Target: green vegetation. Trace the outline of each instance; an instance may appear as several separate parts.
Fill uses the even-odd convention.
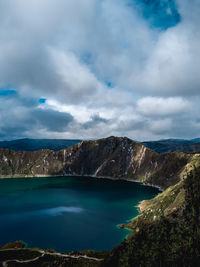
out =
[[[145,213],[151,206],[153,215],[146,218],[144,214],[140,217],[136,218],[136,224],[132,222],[133,232],[129,239],[123,242],[111,252],[110,256],[106,258],[103,266],[125,266],[188,266],[200,266],[200,204],[200,168],[192,170],[184,181],[173,188],[170,188],[147,204],[145,208]],[[164,201],[163,207],[164,209],[155,221],[153,220],[154,212],[157,212],[155,203],[160,199]],[[171,210],[170,216],[166,209],[177,202],[182,204]],[[170,198],[172,191],[175,195],[171,201]],[[183,198],[182,192],[184,192],[184,196]],[[181,199],[176,200],[177,197]]]

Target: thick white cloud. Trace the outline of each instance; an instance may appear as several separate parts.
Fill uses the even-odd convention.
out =
[[[59,78],[61,84],[62,82],[62,87],[56,87],[56,91],[58,95],[61,94],[61,97],[59,99],[65,100],[66,103],[69,96],[71,96],[71,100],[75,103],[85,101],[84,97],[90,97],[94,94],[99,92],[99,90],[103,91],[105,86],[105,85],[100,82],[85,64],[79,62],[77,58],[73,53],[67,52],[68,53],[54,50],[49,50],[52,58],[52,63],[55,67],[55,71]]]
[[[137,103],[137,110],[138,112],[147,116],[152,116],[156,115],[157,116],[170,115],[187,112],[190,108],[192,104],[187,100],[184,99],[180,97],[172,97],[168,98],[154,97],[144,97],[140,99],[139,99]]]
[[[200,95],[200,81],[198,71],[200,68],[200,60],[199,62],[200,54],[199,48],[200,38],[199,32],[197,27],[187,29],[187,24],[183,23],[172,29],[170,29],[166,32],[162,33],[152,54],[145,69],[144,76],[144,85],[146,89],[152,92],[163,95]]]
[[[170,131],[172,127],[172,120],[168,118],[160,120],[155,120],[150,123],[149,127],[150,131],[157,134],[157,135],[165,133]]]

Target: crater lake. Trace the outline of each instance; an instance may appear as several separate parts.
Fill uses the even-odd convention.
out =
[[[142,200],[152,198],[159,193],[159,189],[152,187],[143,185],[139,183],[119,180],[112,180],[103,178],[83,177],[45,177],[41,178],[16,178],[0,179],[0,246],[12,241],[21,240],[27,243],[28,247],[39,247],[43,249],[51,248],[61,252],[66,252],[76,250],[94,249],[99,251],[111,249],[125,238],[129,231],[118,227],[119,224],[126,223],[132,218],[138,215],[137,205]]]

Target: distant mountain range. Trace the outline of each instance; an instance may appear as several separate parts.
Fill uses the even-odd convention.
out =
[[[83,140],[77,139],[32,139],[24,138],[26,139],[21,139],[9,141],[0,141],[0,148],[6,148],[10,150],[19,151],[36,151],[42,149],[47,149],[57,151],[67,148],[76,144],[82,141]],[[181,139],[167,139],[155,141],[148,141],[142,142],[142,144],[158,153],[163,154],[161,153],[180,152],[191,153],[195,152],[200,152],[200,138],[196,138],[196,139],[187,140]]]
[[[200,152],[200,138],[197,138],[189,140],[179,139],[167,139],[155,141],[149,141],[143,142],[144,145],[158,153],[162,153],[179,152],[184,152],[188,153],[195,152]]]
[[[10,150],[19,151],[35,151],[43,149],[48,149],[56,151],[58,151],[63,149],[74,145],[82,141],[83,140],[73,139],[74,140],[68,139],[30,139],[26,138],[24,139],[20,139],[9,141],[0,141],[0,148],[5,148]]]

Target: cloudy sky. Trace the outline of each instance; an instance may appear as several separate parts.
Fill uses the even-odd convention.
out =
[[[200,137],[200,19],[200,0],[53,0],[0,0],[0,140],[7,140],[26,137],[35,138],[99,138],[112,135],[125,136],[138,140],[151,140],[165,138],[189,138]]]

